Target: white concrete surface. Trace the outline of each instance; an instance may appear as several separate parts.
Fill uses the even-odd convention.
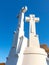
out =
[[[11,50],[10,49],[9,56],[7,58],[6,64],[4,65],[19,65],[19,62],[21,65],[22,61],[20,63],[20,61],[22,58],[22,54],[20,54],[24,51],[25,45],[26,47],[27,41],[28,40],[24,35],[24,14],[27,10],[27,7],[23,7],[20,13],[19,18],[19,22],[17,31],[14,32],[14,38]],[[25,43],[25,44],[24,45],[24,43]],[[23,46],[22,47],[22,45],[23,45]],[[21,50],[21,48],[22,48],[22,49]]]
[[[26,21],[30,22],[29,29],[29,39],[27,39],[24,35],[24,13],[26,12],[27,8],[26,6],[25,8],[23,7],[20,14],[19,19],[19,23],[17,31],[15,31],[14,37],[13,44],[8,57],[6,63],[6,65],[47,65],[47,60],[46,62],[47,56],[47,54],[44,49],[40,48],[40,44],[39,39],[37,34],[36,36],[36,29],[35,22],[38,22],[39,20],[39,18],[38,17],[34,17],[36,16],[31,14],[30,17],[26,17]]]
[[[28,45],[25,50],[23,54],[23,61],[22,65],[47,65],[47,60],[46,62],[47,54],[44,49],[40,48],[40,44],[38,36],[36,35],[36,31],[35,22],[40,20],[38,19],[40,18],[36,18],[35,20],[35,15],[31,15],[31,18],[28,18],[27,16],[26,21],[31,23],[30,24],[29,31],[30,29],[29,34],[29,41]],[[31,33],[31,31],[32,31],[32,32]]]

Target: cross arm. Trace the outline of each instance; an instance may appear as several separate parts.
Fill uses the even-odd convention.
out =
[[[35,23],[36,22],[39,22],[40,18],[39,20],[39,17],[38,17],[34,18]]]
[[[25,19],[28,23],[30,20],[30,18],[29,17],[25,17]]]
[[[22,6],[22,11],[24,14],[27,10],[27,6],[23,7]]]

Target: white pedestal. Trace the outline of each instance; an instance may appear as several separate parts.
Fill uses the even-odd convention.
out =
[[[40,48],[35,48],[27,47],[25,51],[24,52],[23,57],[23,61],[22,65],[47,65],[47,62],[46,61],[47,55],[44,49]]]

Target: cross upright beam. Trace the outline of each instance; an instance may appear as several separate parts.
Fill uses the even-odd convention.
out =
[[[31,23],[30,24],[29,30],[30,32],[28,33],[33,33],[35,36],[36,34],[35,22],[38,22],[39,21],[39,17],[35,17],[35,15],[31,14],[30,17],[26,17],[26,21]]]

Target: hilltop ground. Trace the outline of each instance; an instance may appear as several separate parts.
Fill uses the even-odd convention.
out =
[[[0,63],[0,65],[5,65],[5,63]]]

